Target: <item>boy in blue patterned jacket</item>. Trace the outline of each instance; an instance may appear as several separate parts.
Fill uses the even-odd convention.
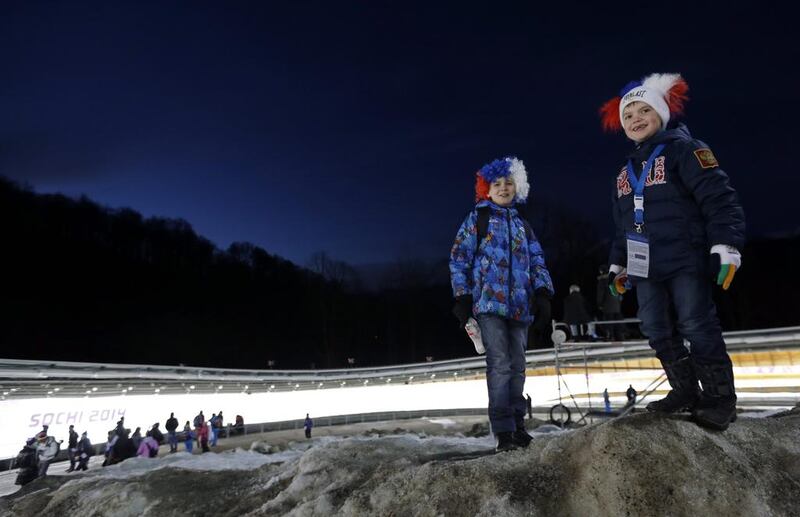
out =
[[[497,440],[497,450],[502,451],[527,446],[531,440],[523,425],[527,402],[523,396],[528,328],[534,319],[531,312],[547,306],[554,292],[541,247],[527,223],[519,215],[514,205],[527,199],[529,188],[524,164],[515,157],[507,157],[483,166],[477,174],[476,191],[477,205],[460,227],[451,251],[450,266],[452,288],[456,302],[454,311],[463,329],[473,315],[478,323],[486,351],[488,399],[488,412],[492,430]],[[485,228],[479,232],[483,216]]]

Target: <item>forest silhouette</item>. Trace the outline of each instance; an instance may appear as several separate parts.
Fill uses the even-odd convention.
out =
[[[441,261],[405,260],[383,265],[376,284],[366,289],[358,269],[328,256],[324,251],[316,252],[302,268],[251,243],[236,242],[223,251],[194,231],[188,221],[158,217],[146,218],[134,210],[105,208],[87,198],[73,199],[57,194],[39,194],[0,176],[0,225],[4,246],[0,258],[0,344],[5,358],[267,369],[332,368],[410,363],[473,355],[471,344],[451,313],[452,300],[447,265],[449,249],[443,249]],[[730,291],[714,291],[725,331],[796,325],[800,296],[797,276],[789,274],[800,261],[800,238],[751,239],[743,251],[744,264]],[[558,320],[561,304],[570,284],[578,283],[586,294],[588,307],[593,310],[597,268],[607,257],[608,243],[590,224],[549,202],[525,211],[545,251],[557,291],[552,314]],[[529,348],[549,346],[549,332],[532,332]],[[623,308],[627,316],[635,316],[635,296],[627,296]],[[461,217],[453,218],[454,235]]]

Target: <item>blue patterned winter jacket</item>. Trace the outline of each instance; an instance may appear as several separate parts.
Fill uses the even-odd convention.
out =
[[[477,246],[477,212],[473,210],[460,227],[451,251],[450,268],[453,293],[455,297],[471,294],[473,298],[473,315],[488,313],[523,322],[531,323],[534,319],[530,314],[530,300],[535,290],[543,287],[552,295],[554,291],[550,275],[546,267],[542,249],[535,236],[529,242],[523,221],[514,207],[503,208],[489,201],[479,201],[476,207],[488,206],[490,210],[487,234],[481,243]]]

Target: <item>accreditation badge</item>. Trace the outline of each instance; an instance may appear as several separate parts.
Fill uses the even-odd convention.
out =
[[[649,259],[650,255],[648,238],[643,234],[627,233],[627,272],[629,276],[633,276],[641,278],[648,278],[649,270]]]

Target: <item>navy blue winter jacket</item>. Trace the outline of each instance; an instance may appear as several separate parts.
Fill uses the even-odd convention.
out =
[[[735,190],[730,186],[728,176],[718,165],[706,143],[693,139],[684,123],[676,127],[660,132],[641,144],[629,156],[637,174],[641,174],[644,164],[656,146],[663,142],[666,146],[656,159],[648,177],[644,191],[644,231],[650,242],[650,264],[649,279],[659,281],[684,272],[706,273],[710,247],[717,244],[729,245],[741,250],[745,239],[745,218]],[[616,229],[608,263],[625,266],[627,262],[626,233],[635,231],[634,220],[632,184],[627,177],[627,157],[617,177],[613,195],[613,213]]]

